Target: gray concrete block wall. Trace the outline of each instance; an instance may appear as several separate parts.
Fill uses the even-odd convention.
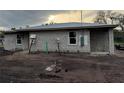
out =
[[[69,41],[68,34],[69,36],[69,31],[65,31],[67,30],[63,31],[57,31],[51,32],[53,31],[42,32],[38,33],[40,32],[32,32],[29,34],[35,34],[37,35],[36,44],[32,45],[32,51],[45,51],[46,42],[48,42],[48,50],[51,51],[55,51],[57,50],[57,46],[56,39],[59,38],[60,38],[60,47],[61,51],[66,52],[69,50],[71,52],[78,52],[76,51],[85,52],[90,52],[90,42],[89,31],[76,31],[77,35],[77,45],[69,45],[68,42],[69,42],[68,39]],[[80,42],[79,37],[81,35],[87,35],[88,39],[88,45],[84,46],[81,47],[79,43]]]
[[[5,34],[4,43],[3,41],[4,47],[4,49],[9,50],[16,51],[14,50],[22,49],[23,50],[28,49],[28,37],[29,39],[28,34],[25,34],[22,39],[22,45],[17,45],[17,41],[16,43],[17,38],[17,34]]]
[[[23,50],[27,50],[29,47],[29,34],[24,34],[24,37],[22,39],[22,48]]]
[[[91,52],[109,52],[109,37],[108,39],[109,35],[109,32],[107,31],[102,31],[98,30],[100,31],[91,31],[91,35],[90,33],[91,37]]]
[[[3,41],[4,47],[4,49],[9,50],[15,50],[16,46],[16,34],[6,34],[4,37],[4,43]]]
[[[114,37],[113,30],[111,28],[109,31],[109,50],[110,54],[114,54]]]
[[[95,52],[93,51],[92,50],[92,46],[93,44],[96,49],[96,52],[99,52],[98,48],[99,49],[103,51],[99,51],[102,52],[110,52],[110,54],[114,54],[114,44],[113,35],[113,31],[111,30],[104,32],[100,31],[100,35],[96,36],[95,35],[95,31],[93,32],[94,36],[95,37],[92,37],[97,39],[97,42],[96,40],[94,41],[90,41],[90,31],[86,30],[78,30],[76,31],[77,35],[77,45],[69,45],[68,42],[69,38],[68,37],[70,31],[66,31],[66,30],[64,31],[55,31],[51,32],[53,31],[36,32],[31,32],[26,34],[25,33],[23,38],[22,41],[22,45],[17,45],[16,42],[16,38],[17,34],[16,33],[12,34],[6,34],[4,40],[4,48],[7,50],[14,50],[18,48],[20,48],[24,50],[26,50],[30,47],[28,46],[29,42],[29,35],[31,34],[35,34],[37,35],[36,42],[36,43],[32,45],[31,51],[45,51],[46,49],[45,50],[46,44],[47,41],[48,45],[48,51],[56,51],[58,49],[57,46],[56,39],[59,38],[60,38],[60,48],[62,52],[67,52],[69,50],[71,52],[78,52],[76,51],[85,52]],[[80,35],[84,36],[84,35],[88,37],[88,45],[82,46],[81,48],[80,43]],[[98,44],[94,45],[95,43],[99,43]]]

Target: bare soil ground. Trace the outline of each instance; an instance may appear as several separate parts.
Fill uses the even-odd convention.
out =
[[[44,54],[46,53],[32,54],[28,54],[22,53],[20,52],[9,55],[4,56],[0,56],[0,82],[13,83],[52,83],[50,82],[57,83],[65,83],[63,82],[71,83],[75,83],[73,82],[80,83],[84,83],[91,82],[89,83],[95,82],[99,83],[108,82],[124,82],[124,51],[119,51],[118,50],[117,55],[109,56],[111,55],[101,56],[93,56],[82,54],[62,54],[60,57],[60,55],[56,53]],[[45,71],[45,68],[50,65],[54,63],[56,60],[59,61],[61,61],[62,65],[62,71],[57,73],[53,72],[49,72]],[[66,72],[63,70],[67,69],[67,71]]]

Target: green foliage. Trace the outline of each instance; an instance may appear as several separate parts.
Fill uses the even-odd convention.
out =
[[[114,32],[114,42],[117,43],[124,43],[124,32]]]

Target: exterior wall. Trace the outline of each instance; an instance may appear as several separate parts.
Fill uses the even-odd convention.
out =
[[[24,37],[22,39],[22,48],[23,50],[27,50],[29,47],[29,34],[24,34]]]
[[[16,40],[17,34],[5,34],[4,42],[4,48],[7,50],[12,50],[21,49],[25,50],[29,48],[29,35],[32,34],[36,34],[36,42],[32,45],[31,50],[32,51],[46,51],[46,42],[48,45],[48,51],[56,51],[58,50],[57,45],[56,39],[59,38],[60,38],[60,51],[65,52],[69,51],[70,52],[78,52],[76,51],[83,52],[109,52],[110,54],[114,54],[114,47],[113,32],[112,30],[106,31],[99,31],[99,34],[94,28],[94,31],[92,31],[92,35],[94,36],[91,36],[91,32],[87,30],[80,30],[76,31],[77,39],[77,45],[69,45],[69,32],[71,31],[57,31],[51,32],[53,31],[36,32],[32,32],[24,34],[22,40],[22,45],[18,45],[16,44]],[[87,45],[83,46],[80,46],[80,38],[81,34],[83,36],[87,36],[87,41],[88,39]]]
[[[45,51],[46,49],[46,41],[48,44],[48,51],[57,51],[58,47],[57,49],[57,44],[56,39],[59,38],[60,38],[60,51],[65,52],[69,51],[72,52],[78,52],[76,51],[85,52],[90,52],[90,44],[89,31],[84,31],[78,30],[80,31],[76,31],[77,39],[77,45],[69,45],[68,41],[69,39],[69,32],[71,31],[57,31],[51,32],[53,31],[42,32],[38,33],[40,32],[30,32],[30,34],[35,34],[37,35],[36,42],[36,43],[32,45],[31,51]],[[80,41],[79,37],[81,36],[79,35],[84,35],[88,37],[88,42],[87,42],[88,44],[84,46],[80,46],[79,41]]]
[[[6,34],[4,37],[4,43],[3,41],[4,47],[4,49],[7,50],[15,50],[16,46],[16,34]]]
[[[90,40],[91,42],[91,52],[109,52],[109,31],[91,31],[90,33],[91,37],[90,35],[91,39]]]
[[[25,34],[22,38],[22,45],[17,45],[16,41],[17,39],[17,34],[5,34],[4,40],[3,45],[4,43],[4,49],[7,50],[11,50],[16,51],[14,50],[22,49],[23,50],[28,49],[28,34]]]
[[[113,30],[111,28],[109,31],[109,52],[110,54],[114,54],[114,41]]]

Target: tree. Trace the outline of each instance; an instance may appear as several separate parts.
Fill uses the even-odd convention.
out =
[[[108,24],[107,20],[110,19],[111,20],[111,24],[118,24],[121,28],[123,32],[124,30],[124,25],[123,27],[124,23],[124,14],[118,13],[119,12],[114,12],[110,10],[108,11],[99,11],[98,10],[97,15],[94,22],[97,23],[102,24],[100,23]]]
[[[112,20],[112,24],[117,24],[121,27],[122,31],[124,31],[124,25],[123,27],[124,23],[124,14],[119,13],[115,12],[114,12],[112,13],[111,13],[109,18]],[[115,23],[114,22],[115,20]]]
[[[12,31],[13,29],[13,31],[17,29],[15,28],[11,28]]]
[[[103,11],[99,11],[98,10],[97,15],[94,22],[97,23],[102,24],[103,23],[107,24],[107,21],[105,19],[105,12]]]

